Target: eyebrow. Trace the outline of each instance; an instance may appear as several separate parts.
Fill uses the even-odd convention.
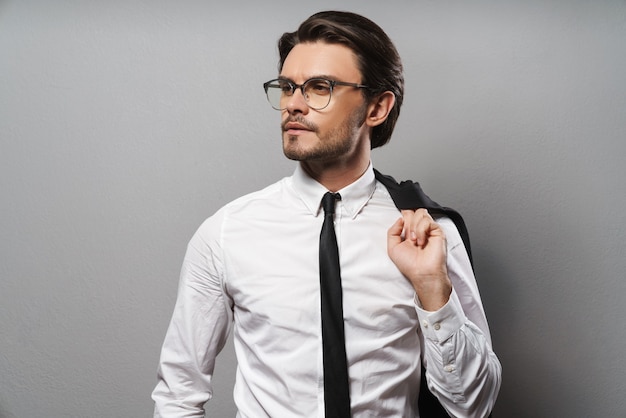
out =
[[[321,75],[316,75],[306,78],[305,82],[312,79],[325,79],[333,81],[338,81],[337,77],[325,74],[319,74]],[[290,78],[279,74],[278,79],[285,80],[293,83],[298,84]]]

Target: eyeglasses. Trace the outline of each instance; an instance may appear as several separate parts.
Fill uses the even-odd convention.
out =
[[[289,80],[280,78],[266,82],[263,85],[268,100],[272,107],[277,110],[282,110],[286,109],[289,98],[293,96],[297,88],[300,89],[306,103],[311,109],[318,110],[323,109],[329,105],[334,87],[337,86],[345,86],[362,89],[366,89],[370,87],[360,84],[343,82],[321,78],[312,78],[299,85]]]

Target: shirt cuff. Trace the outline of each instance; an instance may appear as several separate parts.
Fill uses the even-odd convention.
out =
[[[424,310],[420,304],[416,296],[415,300],[417,313],[421,329],[426,338],[437,343],[443,343],[455,334],[466,322],[466,317],[454,289],[448,301],[443,307],[438,310],[433,312]]]

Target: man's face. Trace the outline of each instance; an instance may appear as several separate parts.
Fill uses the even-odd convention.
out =
[[[357,149],[359,142],[365,140],[368,129],[364,124],[367,108],[367,104],[360,89],[347,86],[335,86],[329,105],[320,111],[309,108],[299,88],[289,99],[286,109],[282,111],[283,152],[288,158],[299,161],[333,162],[345,158],[350,158]],[[361,83],[361,75],[357,65],[357,58],[350,49],[342,45],[318,42],[297,44],[290,52],[284,62],[280,76],[300,85],[312,77],[320,77],[343,82]]]

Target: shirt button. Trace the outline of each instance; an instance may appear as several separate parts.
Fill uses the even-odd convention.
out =
[[[437,324],[434,324],[434,329],[438,331],[439,329],[440,331],[441,325],[439,323],[435,323]]]
[[[444,367],[444,370],[447,372],[451,372],[455,371],[455,369],[454,365],[449,364]]]
[[[427,321],[425,320],[424,319],[423,323],[422,323],[424,328],[428,328],[429,325]]]

